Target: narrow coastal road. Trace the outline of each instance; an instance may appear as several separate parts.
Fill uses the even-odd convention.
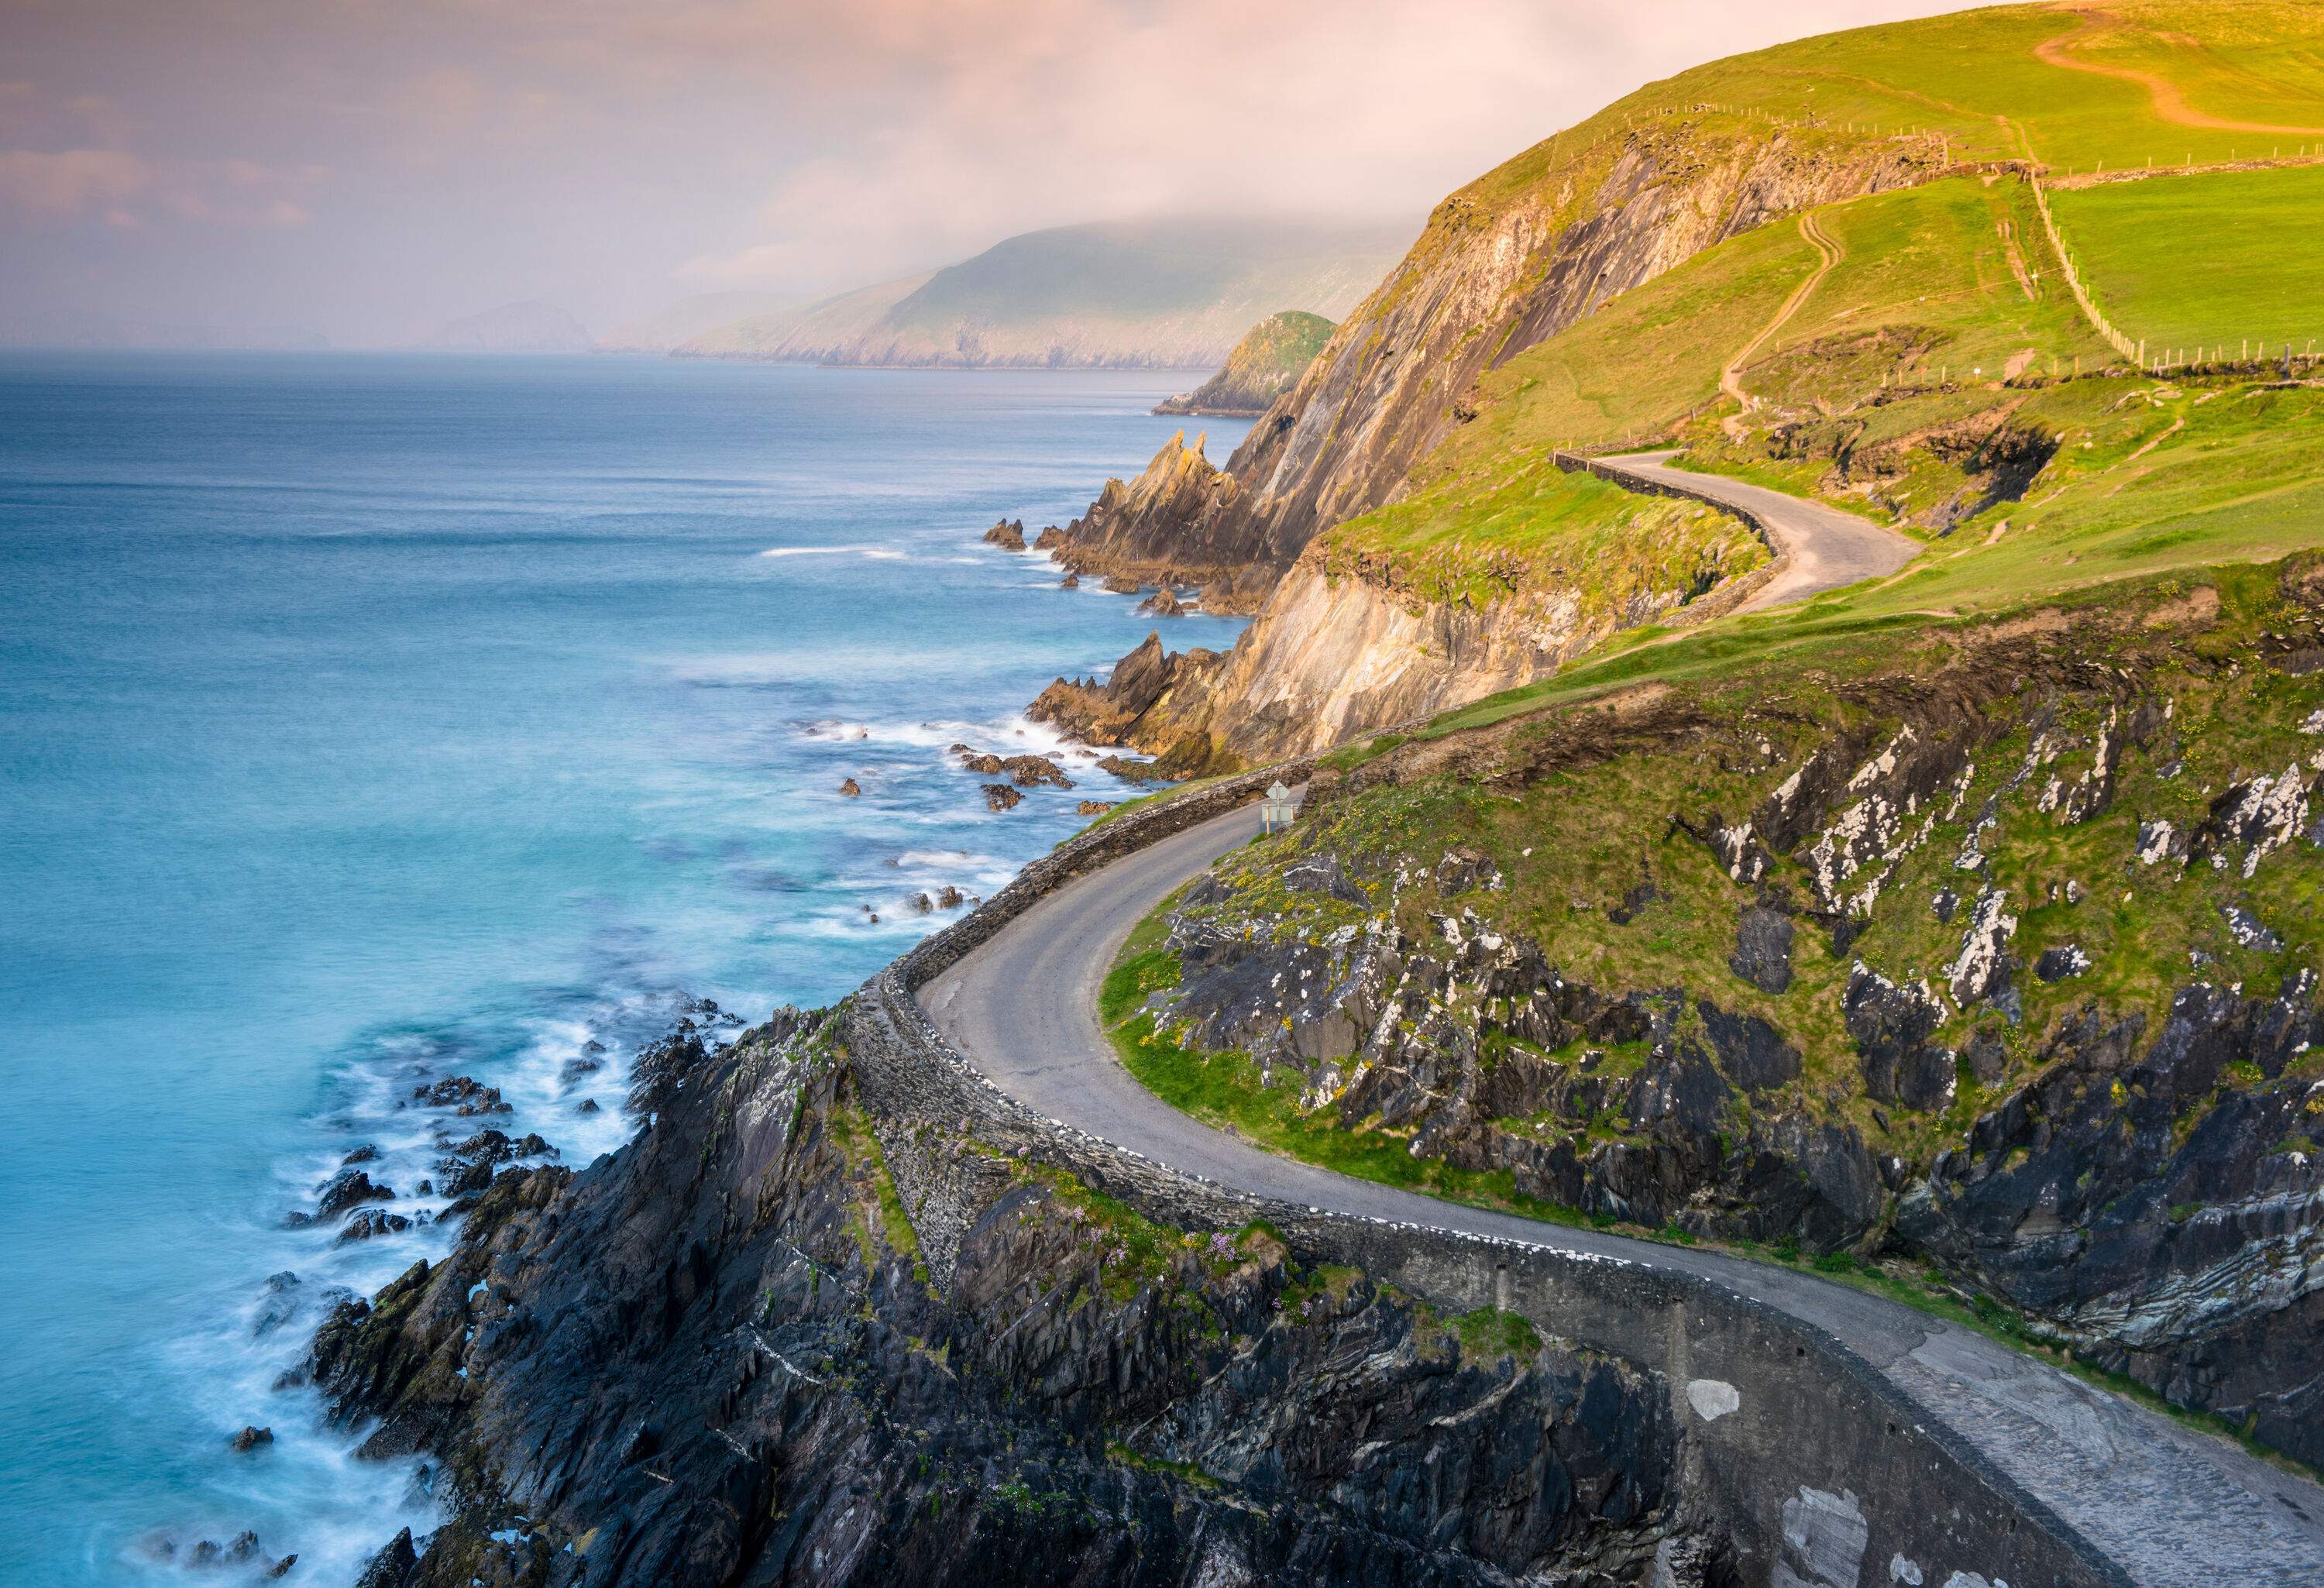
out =
[[[1673,449],[1602,457],[1596,463],[1748,512],[1766,525],[1780,560],[1775,577],[1735,610],[1744,612],[1763,610],[1862,580],[1894,574],[1911,561],[1923,548],[1908,536],[1841,510],[1732,478],[1670,467]]]
[[[1443,1203],[1280,1158],[1177,1113],[1148,1092],[1119,1063],[1096,1016],[1098,987],[1130,929],[1176,888],[1258,833],[1258,811],[1249,807],[1177,834],[1070,883],[1033,906],[919,992],[920,1000],[945,1036],[995,1083],[1042,1114],[1240,1191],[1355,1215],[1390,1219],[1626,1260],[1702,1277],[1831,1331],[2130,1572],[2135,1583],[2158,1588],[2209,1588],[2221,1583],[2310,1588],[2324,1583],[2324,1490],[1988,1340],[1868,1294],[1792,1269]]]

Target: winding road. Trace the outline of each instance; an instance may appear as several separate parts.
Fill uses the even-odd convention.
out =
[[[1735,609],[1738,612],[1757,612],[1865,579],[1890,576],[1904,568],[1923,548],[1907,535],[1840,509],[1736,479],[1671,467],[1668,463],[1675,448],[1593,458],[1600,467],[1744,510],[1766,528],[1778,559],[1773,578]]]
[[[2130,1573],[2135,1582],[2155,1588],[2209,1588],[2227,1584],[2315,1588],[2324,1582],[2324,1490],[1987,1339],[1868,1294],[1808,1274],[1711,1252],[1554,1225],[1434,1200],[1280,1158],[1176,1112],[1148,1091],[1118,1061],[1096,1016],[1099,985],[1131,928],[1181,884],[1259,831],[1257,808],[1247,807],[1166,838],[1059,888],[919,991],[920,1001],[945,1036],[995,1083],[1042,1114],[1234,1189],[1314,1207],[1599,1254],[1692,1274],[1752,1297],[1836,1334],[1935,1419],[1951,1427]]]

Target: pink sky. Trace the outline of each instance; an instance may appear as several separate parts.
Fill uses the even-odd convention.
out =
[[[73,309],[159,323],[313,328],[341,346],[396,341],[499,301],[546,298],[600,331],[693,291],[751,287],[805,297],[945,262],[1031,227],[1157,212],[1277,209],[1418,222],[1449,189],[1641,83],[1709,59],[1812,32],[1952,8],[1914,0],[862,0],[840,5],[563,0],[0,0],[0,294],[18,316]]]

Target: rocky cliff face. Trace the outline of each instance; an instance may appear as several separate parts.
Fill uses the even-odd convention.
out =
[[[2304,1460],[2324,1460],[2315,1412],[2324,1388],[2324,1004],[2318,977],[2324,855],[2324,575],[2309,560],[2277,569],[2231,618],[2209,587],[2119,612],[2046,613],[1902,659],[1865,649],[1854,672],[1732,679],[1730,695],[1655,687],[1553,719],[1413,743],[1311,795],[1305,833],[1231,859],[1176,908],[1160,963],[1145,965],[1152,1032],[1196,1054],[1237,1053],[1313,1127],[1392,1138],[1464,1186],[1655,1229],[1936,1266],[1957,1294],[2181,1404],[2218,1412]]]
[[[946,1292],[936,1291],[835,1042],[839,1024],[787,1011],[717,1057],[687,1048],[654,1080],[652,1123],[630,1146],[586,1171],[504,1169],[469,1216],[456,1251],[337,1311],[317,1335],[310,1371],[347,1420],[377,1419],[362,1454],[429,1453],[448,1524],[415,1550],[407,1537],[385,1548],[365,1588],[594,1584],[1143,1583],[1505,1583],[1520,1577],[1585,1587],[1636,1580],[1677,1526],[1680,1433],[1669,1385],[1621,1362],[1542,1341],[1507,1314],[1449,1320],[1350,1269],[1303,1270],[1268,1230],[1181,1233],[930,1121],[978,1193]]]
[[[1414,466],[1472,411],[1464,405],[1477,375],[1714,244],[1802,208],[1926,180],[1942,166],[1941,147],[1911,139],[1866,140],[1812,126],[1775,129],[1706,111],[1625,123],[1618,107],[1484,177],[1441,204],[1412,251],[1334,333],[1291,392],[1274,402],[1222,471],[1170,448],[1131,485],[1115,482],[1068,534],[1068,565],[1147,583],[1202,583],[1207,607],[1262,614],[1229,667],[1180,690],[1174,721],[1148,737],[1176,743],[1195,728],[1258,754],[1326,742],[1286,725],[1312,708],[1332,714],[1342,731],[1400,719],[1379,714],[1452,705],[1538,675],[1537,659],[1561,657],[1613,625],[1584,620],[1545,647],[1534,641],[1561,625],[1555,592],[1516,616],[1517,635],[1493,640],[1480,614],[1449,609],[1411,613],[1408,623],[1356,593],[1342,602],[1320,602],[1312,574],[1286,581],[1277,605],[1263,601],[1319,532],[1399,497]],[[1459,661],[1428,644],[1471,632]],[[1328,668],[1300,675],[1301,653]]]
[[[1234,478],[1213,466],[1205,455],[1206,435],[1198,434],[1189,448],[1183,429],[1172,437],[1134,481],[1110,480],[1084,514],[1070,522],[1052,553],[1054,559],[1080,576],[1105,577],[1130,586],[1202,587],[1204,606],[1213,612],[1253,611],[1274,578],[1274,570],[1252,566],[1221,531],[1234,514],[1240,494]]]
[[[1369,299],[1345,319],[1296,387],[1256,427],[1225,466],[1239,485],[1236,505],[1206,530],[1206,543],[1282,568],[1318,531],[1393,499],[1413,465],[1462,418],[1461,399],[1480,373],[1570,326],[1611,297],[1649,280],[1711,245],[1803,208],[1926,180],[1942,166],[1942,150],[1932,141],[1861,139],[1809,127],[1773,129],[1707,111],[1626,123],[1619,105],[1472,183],[1438,206],[1419,241]]]
[[[1230,652],[1164,656],[1156,636],[1119,663],[1107,687],[1059,679],[1035,702],[1031,713],[1094,743],[1127,743],[1157,755],[1172,774],[1228,770],[1320,752],[1362,733],[1409,721],[1542,678],[1618,630],[1649,622],[1689,623],[1731,605],[1738,577],[1765,565],[1766,550],[1739,522],[1703,509],[1624,497],[1625,522],[1607,531],[1629,554],[1590,559],[1560,554],[1540,566],[1513,549],[1487,554],[1462,548],[1452,558],[1468,586],[1452,592],[1436,579],[1432,563],[1318,540],[1303,553]],[[1226,475],[1213,475],[1215,504],[1235,500]]]

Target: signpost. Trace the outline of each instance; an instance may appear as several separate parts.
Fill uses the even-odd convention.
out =
[[[1296,817],[1296,808],[1287,788],[1279,781],[1270,785],[1261,804],[1262,830],[1269,835],[1287,830]]]

